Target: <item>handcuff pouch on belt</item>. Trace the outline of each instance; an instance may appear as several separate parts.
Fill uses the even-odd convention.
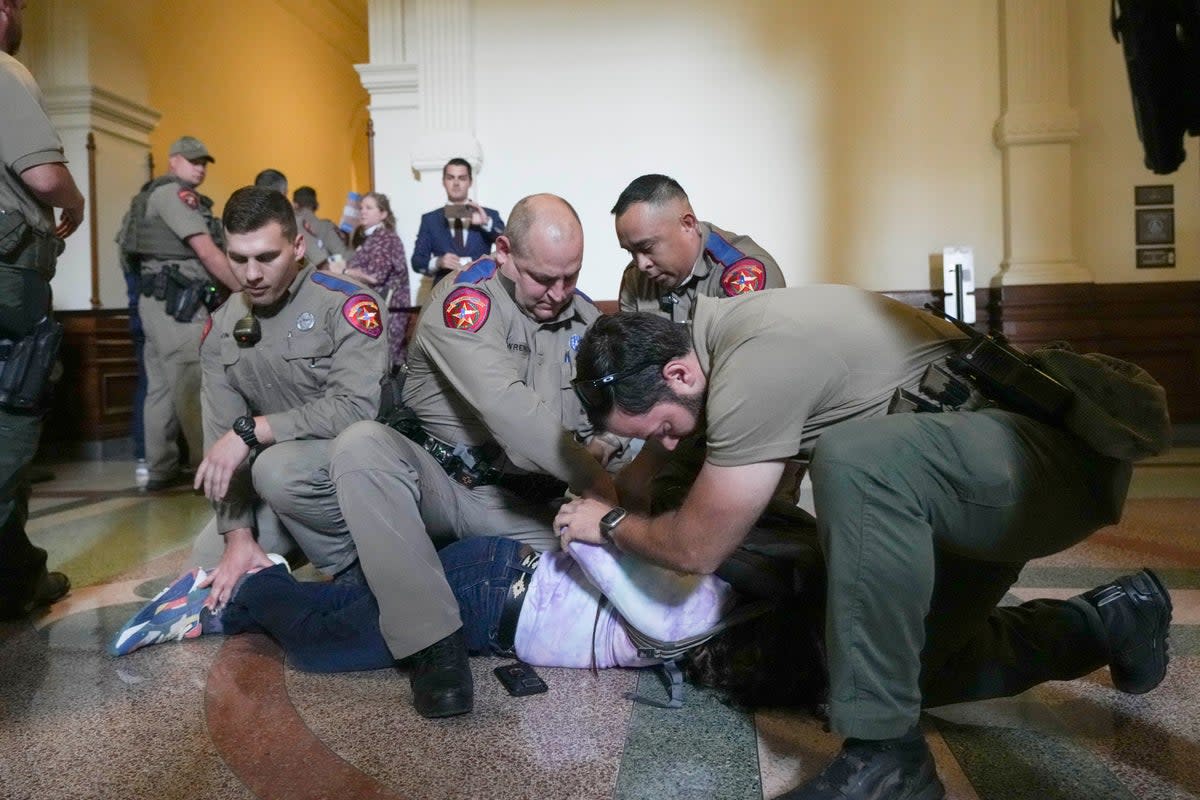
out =
[[[51,375],[54,368],[63,333],[63,326],[48,315],[39,322],[31,333],[19,339],[0,339],[0,408],[20,413],[33,413],[43,410]]]

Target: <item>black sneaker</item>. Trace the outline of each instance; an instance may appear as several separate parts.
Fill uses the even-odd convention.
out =
[[[461,629],[409,657],[407,664],[409,669],[414,705],[419,714],[427,718],[447,717],[469,713],[473,708],[473,680],[464,639]]]
[[[1081,597],[1097,609],[1105,629],[1110,656],[1109,666],[1114,687],[1128,694],[1143,694],[1157,687],[1165,677],[1169,659],[1168,638],[1173,606],[1170,596],[1160,579],[1148,568],[1122,578],[1084,593]]]
[[[932,755],[920,730],[914,730],[901,738],[883,740],[867,740],[847,739],[840,753],[822,772],[805,784],[781,796],[777,800],[942,800],[945,796],[945,790],[937,774]]]

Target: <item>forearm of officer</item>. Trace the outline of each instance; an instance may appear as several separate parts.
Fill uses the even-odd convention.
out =
[[[692,574],[713,573],[740,544],[767,505],[783,471],[782,460],[735,467],[717,467],[707,462],[679,511],[651,517],[628,514],[613,533],[613,542],[621,550],[633,553],[665,567]],[[589,501],[576,501],[564,507],[556,521],[565,544],[572,540],[596,542],[599,536],[599,520],[607,510]]]
[[[231,269],[227,256],[218,248],[210,235],[205,232],[191,236],[186,240],[212,278],[226,286],[230,291],[235,292],[241,291],[242,287]]]
[[[58,162],[50,162],[31,167],[20,173],[21,180],[38,199],[47,205],[62,209],[61,221],[55,232],[57,236],[64,238],[76,230],[83,219],[85,200],[65,164]]]

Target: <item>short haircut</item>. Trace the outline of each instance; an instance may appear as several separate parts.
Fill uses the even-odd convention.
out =
[[[443,178],[445,177],[447,168],[451,166],[461,166],[466,168],[468,179],[473,181],[473,170],[471,165],[465,158],[457,157],[449,160],[443,167]]]
[[[528,253],[527,243],[538,217],[536,206],[533,201],[537,198],[546,197],[548,195],[531,195],[521,199],[514,205],[504,230],[504,235],[509,241],[511,250],[521,257]],[[569,210],[576,222],[582,228],[579,216],[571,204],[561,197],[553,196]]]
[[[253,186],[271,189],[281,193],[286,193],[288,183],[285,175],[280,171],[273,169],[263,169],[255,178]]]
[[[624,312],[599,317],[583,338],[577,354],[577,381],[593,380],[607,375],[632,372],[611,384],[613,402],[587,409],[589,418],[594,427],[602,430],[614,406],[631,415],[641,415],[661,401],[673,399],[674,395],[662,375],[662,368],[669,362],[693,351],[689,326],[673,322],[655,314],[640,312]]]
[[[391,208],[389,199],[387,195],[379,192],[367,192],[361,199],[371,198],[374,200],[378,208],[387,215],[382,224],[387,228],[393,230],[395,229],[395,217]]]
[[[688,201],[688,196],[679,183],[668,176],[659,174],[647,174],[636,178],[623,190],[611,211],[615,216],[620,216],[634,203],[647,203],[658,206],[677,199]]]
[[[300,186],[293,194],[293,203],[298,206],[309,208],[315,211],[318,207],[317,196],[315,189],[309,186]]]
[[[273,222],[279,223],[284,236],[290,240],[296,237],[298,230],[293,207],[285,195],[273,189],[255,186],[247,186],[235,191],[227,202],[221,220],[227,233],[241,234],[258,230]]]

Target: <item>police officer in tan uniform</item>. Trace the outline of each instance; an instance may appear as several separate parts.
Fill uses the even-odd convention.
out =
[[[366,578],[379,603],[381,631],[396,658],[414,655],[410,677],[417,711],[432,718],[470,712],[474,695],[457,606],[441,570],[432,539],[504,534],[543,550],[555,544],[548,499],[560,495],[566,485],[586,496],[616,498],[604,465],[620,440],[597,441],[570,387],[577,343],[599,311],[574,289],[583,253],[582,229],[571,205],[553,195],[535,195],[518,202],[494,254],[437,286],[418,324],[402,399],[414,417],[400,426],[408,435],[376,423],[358,423],[339,437],[334,449],[332,470],[342,510],[358,551]]]
[[[316,191],[312,187],[302,186],[293,193],[293,201],[297,222],[305,239],[305,257],[308,263],[320,269],[331,259],[345,259],[349,251],[336,226],[332,221],[317,217],[316,213],[318,206]]]
[[[784,798],[819,800],[945,796],[917,722],[921,707],[1016,694],[1042,681],[1074,679],[1108,664],[1115,688],[1128,693],[1147,693],[1166,676],[1171,599],[1155,574],[1146,569],[1067,600],[1034,600],[1017,608],[997,607],[1027,561],[1063,550],[1119,519],[1132,472],[1129,459],[1096,451],[1073,430],[1003,404],[937,413],[887,413],[898,390],[920,392],[926,368],[962,350],[964,335],[946,321],[888,298],[845,286],[813,286],[758,293],[731,300],[699,299],[690,330],[649,314],[621,314],[599,320],[580,346],[578,389],[594,422],[622,435],[653,437],[669,449],[703,425],[708,438],[704,466],[679,510],[647,517],[584,498],[564,506],[555,522],[565,541],[605,542],[668,567],[692,573],[710,573],[737,547],[769,500],[787,459],[799,453],[811,457],[818,534],[827,569],[826,643],[831,728],[846,739],[842,751],[821,774]],[[1139,407],[1122,424],[1147,413]]]
[[[223,216],[230,265],[244,287],[215,312],[202,337],[203,399],[206,454],[194,481],[214,502],[217,521],[197,539],[193,563],[218,566],[210,605],[222,605],[237,578],[253,567],[270,565],[266,551],[288,553],[295,541],[318,569],[334,577],[355,564],[353,541],[346,532],[328,469],[332,439],[353,423],[377,416],[381,381],[390,363],[385,320],[377,295],[363,287],[300,264],[305,245],[287,197],[273,190],[247,186],[231,195]],[[252,469],[247,457],[257,450]]]
[[[47,551],[30,543],[25,530],[29,493],[24,474],[38,447],[47,384],[62,327],[50,319],[50,283],[65,238],[75,231],[83,219],[84,199],[67,168],[61,141],[49,120],[40,90],[27,69],[14,58],[22,39],[24,0],[0,0],[0,263],[0,373],[5,387],[16,385],[11,392],[0,390],[0,619],[20,618],[36,607],[52,603],[66,594],[71,583],[63,573],[46,571]],[[27,369],[19,371],[14,353],[19,349],[40,350],[42,357]],[[53,208],[62,208],[61,220],[55,225]]]
[[[696,296],[727,297],[785,286],[784,278],[772,256],[748,237],[730,233],[698,220],[682,187],[669,176],[649,174],[634,179],[620,195],[613,209],[618,240],[632,258],[623,275],[619,295],[620,310],[658,313],[678,323],[691,319]]]
[[[725,298],[786,285],[775,259],[749,237],[732,234],[696,218],[687,195],[677,181],[662,174],[646,174],[632,181],[622,192],[612,210],[618,241],[633,258],[623,274],[619,296],[620,311],[650,312],[680,323],[691,320],[697,296]],[[664,453],[654,441],[647,442],[634,464],[617,480],[623,499],[636,506],[663,509],[679,504],[703,462],[704,440],[699,436],[682,443],[673,454]],[[777,493],[784,502],[796,502],[802,470],[798,464],[791,465]]]
[[[192,136],[183,136],[172,144],[169,156],[169,173],[154,182],[137,230],[135,247],[141,261],[142,296],[137,307],[146,338],[144,355],[148,383],[144,416],[146,456],[149,470],[149,490],[164,488],[175,482],[181,468],[177,437],[182,428],[194,461],[201,451],[202,439],[198,399],[200,382],[199,342],[209,311],[203,303],[189,302],[185,308],[179,305],[186,290],[193,297],[215,281],[235,291],[239,288],[220,245],[220,225],[213,217],[211,200],[195,191],[205,178],[208,164],[215,161],[203,143]]]

